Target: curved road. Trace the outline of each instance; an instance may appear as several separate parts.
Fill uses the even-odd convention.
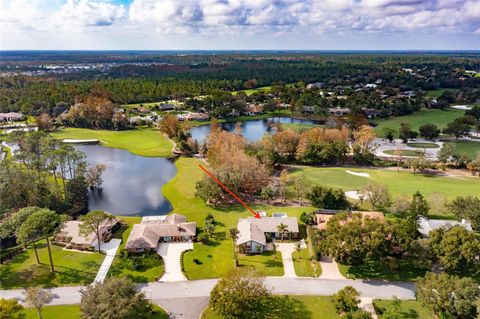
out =
[[[267,286],[271,288],[274,294],[303,295],[331,295],[348,285],[352,286],[360,292],[362,297],[390,299],[395,296],[401,299],[415,299],[415,287],[413,282],[393,282],[373,280],[336,280],[312,278],[295,278],[267,277],[265,281]],[[207,279],[205,280],[197,280],[173,282],[156,282],[139,285],[140,290],[145,293],[146,297],[167,310],[173,318],[198,319],[202,311],[208,304],[210,292],[219,279]],[[84,286],[62,287],[49,289],[55,296],[50,305],[68,304],[79,304],[81,297],[80,291]],[[23,302],[23,289],[0,290],[0,298],[15,298]]]

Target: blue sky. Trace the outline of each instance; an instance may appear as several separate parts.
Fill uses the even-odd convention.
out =
[[[185,49],[254,49],[367,50],[383,49],[412,50],[480,50],[480,0],[0,0],[0,48],[4,50],[23,49],[88,49],[92,50],[115,49]]]

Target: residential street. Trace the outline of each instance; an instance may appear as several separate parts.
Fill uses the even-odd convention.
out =
[[[274,294],[305,295],[331,295],[348,285],[352,286],[360,292],[363,297],[386,299],[390,299],[395,296],[401,299],[415,299],[414,283],[408,282],[397,282],[357,280],[335,280],[307,278],[266,277],[266,285],[271,288]],[[155,282],[138,285],[147,298],[160,305],[178,318],[198,319],[200,314],[208,303],[208,299],[210,292],[219,279],[209,279],[205,280],[199,280],[172,282]],[[50,304],[54,305],[79,303],[81,298],[79,291],[82,287],[63,287],[48,289],[57,296]],[[13,290],[1,290],[0,294],[1,298],[16,298],[23,302],[23,288]]]

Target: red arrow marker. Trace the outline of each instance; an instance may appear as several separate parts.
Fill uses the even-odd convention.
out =
[[[211,178],[218,184],[228,193],[233,197],[242,205],[248,210],[252,213],[255,218],[260,218],[260,217],[259,213],[256,212],[245,203],[235,194],[231,191],[221,182],[210,172],[204,167],[203,166],[199,164],[198,166]]]

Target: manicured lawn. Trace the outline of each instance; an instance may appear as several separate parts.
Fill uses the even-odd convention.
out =
[[[445,91],[449,91],[453,92],[458,91],[457,89],[447,88],[441,88],[443,89],[438,89],[426,91],[426,96],[432,98],[437,98],[441,96]]]
[[[35,254],[33,248],[29,246],[28,250],[16,256],[11,260],[0,266],[0,288],[5,289],[20,288],[33,286],[50,287],[61,286],[84,285],[92,283],[104,258],[104,254],[72,251],[63,250],[63,247],[51,245],[53,261],[55,268],[55,273],[50,272],[48,253],[45,241],[42,240],[37,242],[38,253],[41,264],[36,264]]]
[[[446,124],[451,122],[455,119],[464,115],[464,110],[447,109],[449,110],[428,109],[424,109],[410,115],[398,117],[387,119],[378,119],[373,122],[378,124],[375,129],[377,136],[383,137],[384,133],[383,128],[388,127],[396,130],[398,137],[398,130],[402,122],[406,122],[410,124],[413,131],[418,131],[419,127],[425,124],[431,123],[437,125],[439,129],[443,129],[446,125]]]
[[[239,92],[243,92],[247,95],[251,95],[258,92],[263,92],[267,93],[271,90],[271,86],[263,86],[265,87],[261,87],[252,89],[248,89],[237,91],[232,92],[233,95],[235,95]]]
[[[261,273],[266,276],[284,276],[284,271],[283,266],[282,257],[281,253],[277,251],[276,254],[273,252],[264,252],[263,254],[255,255],[246,255],[240,254],[238,255],[239,267],[250,267],[254,268]]]
[[[128,217],[124,216],[120,218],[128,226],[123,226],[114,235],[115,238],[123,239],[107,276],[122,277],[127,277],[138,283],[153,282],[164,273],[164,265],[160,256],[150,256],[142,254],[137,257],[141,258],[141,262],[142,266],[138,269],[133,269],[129,260],[130,259],[122,259],[119,254],[123,249],[134,224],[140,223],[142,217]]]
[[[438,144],[432,143],[407,143],[407,146],[417,148],[439,148],[440,146]]]
[[[302,309],[303,316],[299,317],[293,317],[291,318],[306,319],[337,319],[341,318],[335,311],[335,307],[329,296],[289,296],[292,300],[295,305],[296,309]],[[203,314],[202,319],[223,319],[224,317],[214,312],[210,309],[206,309]],[[290,318],[285,314],[285,318]]]
[[[382,263],[377,261],[366,262],[362,265],[358,266],[352,266],[344,265],[339,263],[339,270],[343,276],[349,279],[382,279],[396,281],[415,281],[417,277],[424,276],[426,270],[419,269],[415,268],[411,261],[398,260],[399,270],[393,271],[389,268],[388,261]]]
[[[154,157],[166,157],[171,156],[173,144],[162,134],[158,130],[151,128],[142,128],[123,131],[102,130],[98,130],[74,128],[65,128],[51,133],[56,139],[97,139],[101,141],[103,145],[116,148],[127,150],[134,154],[143,156]]]
[[[480,153],[480,141],[456,141],[454,142],[448,142],[449,144],[453,144],[455,147],[455,153],[459,154],[460,155],[464,155],[471,159],[475,159]]]
[[[369,181],[374,181],[380,183],[385,184],[394,198],[403,195],[411,196],[417,190],[421,191],[424,196],[429,199],[431,194],[435,192],[441,193],[451,199],[460,196],[471,195],[478,196],[480,193],[480,183],[477,178],[471,177],[458,178],[421,174],[414,174],[409,171],[403,171],[376,169],[349,169],[355,172],[361,172],[368,173],[370,177],[355,176],[346,172],[346,168],[331,168],[309,167],[291,169],[291,176],[303,174],[310,185],[321,185],[336,188],[341,188],[345,191],[362,189]]]
[[[386,150],[382,152],[389,155],[397,155],[399,152],[399,155],[404,156],[413,156],[417,157],[419,156],[419,152],[414,150],[398,150],[400,151],[392,150]]]
[[[411,300],[402,300],[400,306],[400,310],[398,313],[400,319],[412,319],[416,318],[421,319],[432,319],[436,318],[432,312],[428,309],[422,306],[420,302]],[[382,313],[389,309],[393,308],[393,300],[374,300],[373,303],[377,313],[380,319],[383,318]]]
[[[292,256],[296,275],[300,277],[315,277],[315,272],[314,271],[312,264],[310,253],[308,249],[309,248],[305,248],[300,251],[300,253],[296,251],[293,252]],[[317,277],[319,274],[316,275]]]
[[[46,306],[42,308],[42,315],[44,319],[81,319],[81,313],[79,305],[59,305],[55,306]],[[154,305],[155,313],[150,316],[149,315],[149,319],[168,319],[167,313],[161,308]],[[26,319],[38,319],[38,315],[36,309],[32,308],[25,309]]]
[[[196,221],[198,228],[203,228],[206,215],[210,213],[213,215],[217,223],[216,230],[216,234],[210,244],[194,243],[194,250],[184,254],[184,272],[189,279],[216,278],[222,277],[234,268],[232,242],[228,234],[229,228],[236,227],[239,217],[247,217],[251,215],[246,209],[239,205],[233,205],[226,207],[215,208],[208,206],[200,199],[195,197],[195,184],[204,177],[204,173],[198,168],[198,164],[205,164],[205,162],[194,158],[181,158],[176,161],[177,175],[163,187],[163,192],[165,196],[171,203],[174,208],[173,212],[186,215],[189,221]],[[312,211],[315,209],[311,207],[294,208],[296,207],[281,208],[270,206],[258,206],[252,205],[255,210],[263,210],[269,212],[285,212],[292,216],[299,217],[302,211]],[[258,269],[261,270],[265,268],[261,263],[257,263]],[[193,261],[196,257],[201,264],[198,264]]]

